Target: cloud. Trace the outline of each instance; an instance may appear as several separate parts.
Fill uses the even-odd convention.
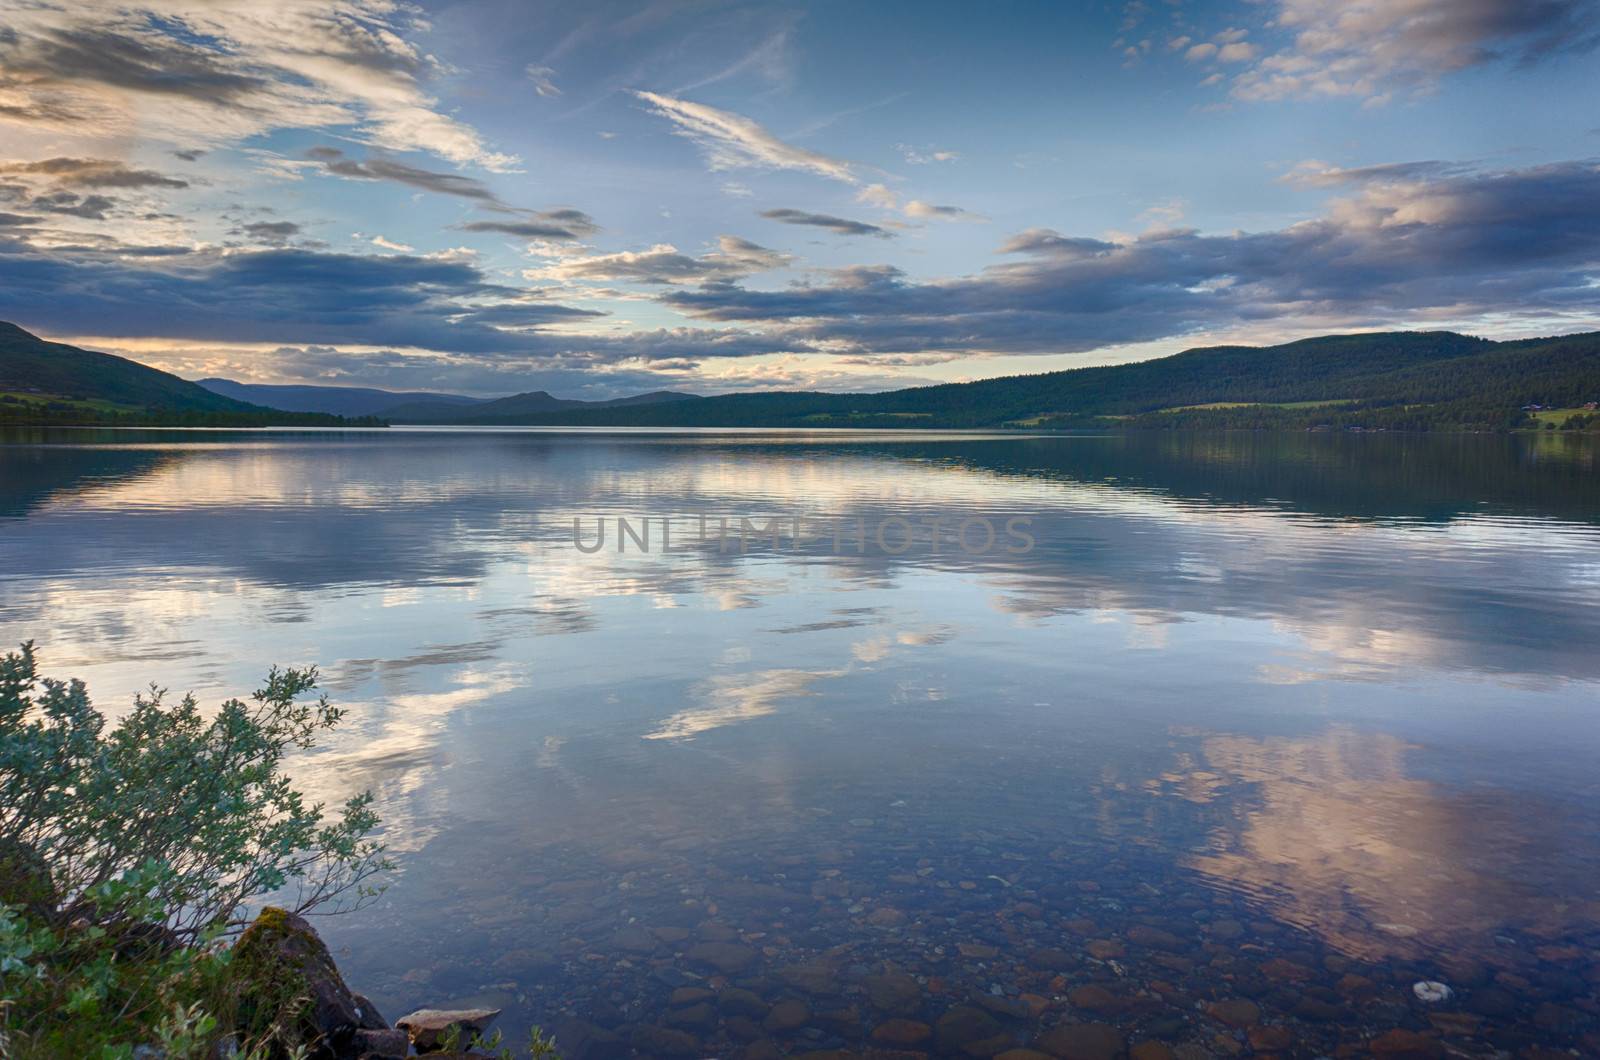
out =
[[[103,195],[81,196],[69,191],[57,191],[34,197],[26,203],[27,207],[52,213],[94,220],[105,220],[116,205],[115,200]]]
[[[763,168],[796,170],[851,184],[860,183],[851,163],[786,143],[749,118],[705,105],[652,92],[638,91],[633,94],[651,106],[652,112],[671,121],[679,134],[693,141],[705,155],[709,168],[715,171],[738,168]]]
[[[912,199],[904,205],[903,211],[907,216],[922,220],[976,220],[981,218],[962,208],[950,205],[938,205]]]
[[[778,208],[760,212],[760,216],[787,224],[820,227],[845,235],[868,235],[887,238],[893,234],[880,226],[830,215],[813,213],[787,208]]]
[[[547,66],[530,65],[526,69],[526,75],[533,81],[536,93],[542,97],[558,97],[563,94],[560,88],[556,86],[553,80],[556,71]]]
[[[116,252],[81,248],[46,252],[0,237],[0,317],[44,333],[231,344],[243,343],[427,351],[436,371],[443,361],[485,371],[506,372],[516,365],[577,370],[631,362],[668,362],[691,368],[702,360],[810,349],[782,337],[745,329],[686,327],[596,334],[546,330],[546,325],[580,323],[602,316],[596,311],[543,300],[537,293],[499,285],[468,260],[403,254],[358,255],[299,248],[227,252],[207,251],[128,262]],[[752,260],[731,268],[731,259],[760,252],[769,264],[788,260],[739,240],[725,240],[722,255],[708,255],[700,269],[707,275],[736,275],[763,263]],[[329,354],[345,371],[359,373],[364,353]]]
[[[1068,236],[1043,227],[1018,234],[999,248],[1008,261],[968,277],[916,284],[891,267],[841,269],[828,284],[756,292],[732,283],[664,293],[663,302],[700,319],[778,327],[789,340],[862,355],[958,350],[974,353],[1063,353],[1173,337],[1273,320],[1287,321],[1302,330],[1344,325],[1409,326],[1434,314],[1457,320],[1493,314],[1498,318],[1567,319],[1584,326],[1596,326],[1593,279],[1600,262],[1600,164],[1569,162],[1512,171],[1474,171],[1445,175],[1369,175],[1315,220],[1260,233],[1210,234],[1171,228],[1113,240]]]
[[[474,129],[441,112],[423,84],[446,70],[407,39],[422,27],[420,9],[386,0],[346,0],[334,6],[319,0],[286,0],[268,5],[181,0],[82,0],[66,5],[12,5],[0,41],[0,120],[114,138],[136,121],[143,135],[188,149],[240,141],[284,128],[348,128],[360,140],[391,151],[425,151],[455,163],[509,170],[517,160],[489,149]]]
[[[883,209],[897,209],[898,196],[883,183],[873,183],[861,188],[856,195],[856,201],[871,206]]]
[[[576,209],[565,208],[556,210],[528,214],[529,221],[477,221],[456,226],[464,231],[500,233],[527,239],[574,240],[598,231],[598,226],[589,215]]]
[[[482,181],[457,174],[430,171],[385,158],[350,159],[338,148],[319,146],[306,151],[307,157],[322,167],[326,172],[351,179],[388,181],[437,193],[467,198],[494,205],[505,205]]]
[[[1091,236],[1038,228],[1020,231],[1002,243],[995,265],[974,274],[934,280],[915,278],[888,264],[860,264],[799,284],[764,290],[746,286],[747,278],[792,265],[790,256],[731,235],[689,252],[665,243],[639,250],[557,257],[524,279],[570,283],[585,297],[654,299],[653,313],[684,313],[698,325],[646,331],[511,283],[479,266],[470,254],[416,255],[395,242],[391,254],[338,254],[303,246],[247,250],[191,244],[177,234],[129,236],[54,232],[33,173],[0,188],[0,315],[56,334],[422,351],[437,359],[471,358],[481,365],[514,361],[611,370],[621,363],[671,365],[674,372],[708,359],[819,353],[853,363],[926,364],[951,356],[1066,353],[1233,328],[1327,330],[1337,326],[1417,326],[1432,320],[1538,321],[1547,333],[1566,321],[1595,327],[1594,279],[1600,265],[1600,166],[1585,160],[1503,172],[1423,160],[1348,168],[1305,162],[1283,179],[1335,192],[1319,217],[1260,232],[1208,233],[1181,227],[1177,215],[1151,214],[1161,228],[1134,236]],[[574,229],[588,219],[580,210],[494,218]],[[81,209],[92,196],[58,188],[47,205]],[[298,231],[244,228],[253,238],[290,240]],[[827,216],[780,210],[785,223]],[[641,286],[612,293],[589,286],[598,282]],[[239,225],[281,226],[294,222],[243,218]]]
[[[188,182],[167,176],[151,170],[133,168],[116,161],[88,158],[57,157],[38,161],[0,163],[0,174],[12,174],[44,177],[57,186],[108,188],[188,188]]]
[[[243,225],[238,231],[252,238],[265,243],[282,244],[292,237],[299,234],[302,230],[299,224],[287,221],[255,222]]]
[[[876,208],[888,210],[898,210],[906,216],[917,220],[984,221],[988,218],[953,205],[941,205],[913,199],[901,205],[897,194],[881,182],[864,186],[856,195],[857,201]]]
[[[1321,0],[1276,0],[1275,26],[1293,35],[1289,45],[1268,55],[1235,79],[1231,94],[1243,100],[1273,100],[1327,97],[1350,97],[1379,101],[1393,91],[1428,91],[1441,77],[1475,66],[1510,60],[1527,66],[1558,55],[1591,51],[1600,41],[1600,6],[1590,0],[1362,0],[1333,5]]]
[[[905,144],[896,144],[896,150],[900,152],[908,164],[921,165],[957,161],[961,156],[956,152],[947,150],[923,149]]]
[[[732,281],[755,273],[785,267],[792,259],[788,256],[737,237],[725,235],[719,237],[718,250],[697,257],[682,253],[670,244],[658,244],[646,250],[567,258],[548,268],[528,271],[529,279],[626,281],[656,285],[697,284]]]
[[[1185,53],[1185,57],[1188,61],[1195,62],[1205,61],[1215,56],[1219,50],[1217,45],[1209,42],[1192,45]]]
[[[1315,160],[1308,160],[1298,164],[1282,178],[1284,182],[1312,187],[1329,187],[1360,184],[1370,182],[1390,182],[1441,178],[1470,173],[1470,167],[1459,164],[1432,160],[1381,164],[1363,167],[1343,168]]]

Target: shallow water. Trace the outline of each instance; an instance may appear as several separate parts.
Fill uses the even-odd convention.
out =
[[[351,981],[392,1018],[422,1004],[493,1003],[514,1038],[532,1021],[556,1027],[567,1054],[725,1056],[849,1049],[938,1030],[912,1049],[979,1056],[1031,1042],[1057,1055],[1097,1056],[1149,1039],[1187,1055],[1463,1052],[1600,1049],[1600,448],[1584,439],[1287,435],[990,438],[954,435],[32,431],[0,435],[0,634],[37,641],[46,673],[82,677],[107,709],[154,680],[212,701],[253,689],[269,664],[317,664],[349,719],[336,738],[295,764],[302,785],[329,799],[372,787],[400,867],[377,905],[321,924]],[[739,518],[845,526],[806,541],[737,539]],[[617,551],[616,517],[657,519],[651,552]],[[942,547],[901,545],[899,520],[941,520]],[[964,520],[986,520],[1000,532],[993,549],[963,548],[953,535]],[[733,520],[727,548],[697,537],[700,516]],[[1430,1005],[1412,993],[1419,979],[1448,983],[1453,997]],[[672,552],[660,550],[661,518],[672,517]],[[1032,548],[1003,530],[1023,518]]]

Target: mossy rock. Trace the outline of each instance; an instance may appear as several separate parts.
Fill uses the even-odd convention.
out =
[[[246,1041],[270,1042],[285,1054],[296,1046],[306,1046],[311,1056],[328,1060],[349,1054],[356,1033],[365,1023],[361,1007],[342,978],[327,947],[306,920],[281,908],[267,907],[234,945],[233,964],[239,996],[239,1032]]]

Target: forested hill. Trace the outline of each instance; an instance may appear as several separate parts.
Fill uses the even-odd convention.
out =
[[[1394,332],[1318,337],[1270,347],[1210,346],[1151,361],[867,394],[776,392],[725,395],[657,405],[541,412],[499,417],[465,414],[452,422],[612,426],[930,427],[937,428],[1119,426],[1332,426],[1504,428],[1530,424],[1526,404],[1573,410],[1600,397],[1600,333],[1502,343],[1445,332]]]
[[[0,321],[0,424],[78,424],[195,426],[344,425],[353,422],[334,416],[285,412],[229,398],[165,372],[117,356],[41,339],[14,324]]]
[[[1392,332],[1318,337],[1270,347],[1209,346],[1150,361],[865,394],[766,392],[700,397],[664,392],[604,403],[576,402],[537,392],[465,406],[421,402],[382,413],[387,418],[424,423],[506,425],[750,427],[1078,428],[1346,427],[1492,430],[1519,427],[1600,427],[1600,417],[1584,407],[1600,399],[1600,333],[1498,343],[1448,332]],[[0,324],[0,422],[160,423],[242,425],[351,423],[332,416],[281,412],[240,401],[126,359],[38,339],[14,325]]]

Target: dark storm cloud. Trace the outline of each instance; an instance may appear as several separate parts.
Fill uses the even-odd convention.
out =
[[[85,158],[56,157],[32,162],[0,162],[0,173],[42,177],[59,186],[109,188],[142,188],[149,187],[186,188],[189,183],[151,170],[134,168],[112,160]]]
[[[1191,230],[1160,231],[1117,243],[1034,229],[1013,237],[1000,250],[1013,260],[974,276],[936,283],[911,283],[895,268],[841,270],[830,284],[758,292],[730,282],[662,294],[665,303],[703,319],[779,325],[792,340],[842,344],[854,352],[900,353],[951,349],[1034,353],[1079,351],[1270,319],[1310,322],[1364,317],[1392,321],[1418,312],[1557,312],[1594,306],[1592,278],[1600,260],[1600,168],[1594,162],[1570,162],[1506,172],[1480,172],[1430,179],[1365,179],[1353,196],[1333,202],[1325,216],[1277,231],[1207,235]]]
[[[777,208],[760,212],[761,217],[787,224],[818,227],[846,235],[868,235],[886,238],[890,237],[891,233],[876,225],[830,215],[814,213],[788,208]]]

